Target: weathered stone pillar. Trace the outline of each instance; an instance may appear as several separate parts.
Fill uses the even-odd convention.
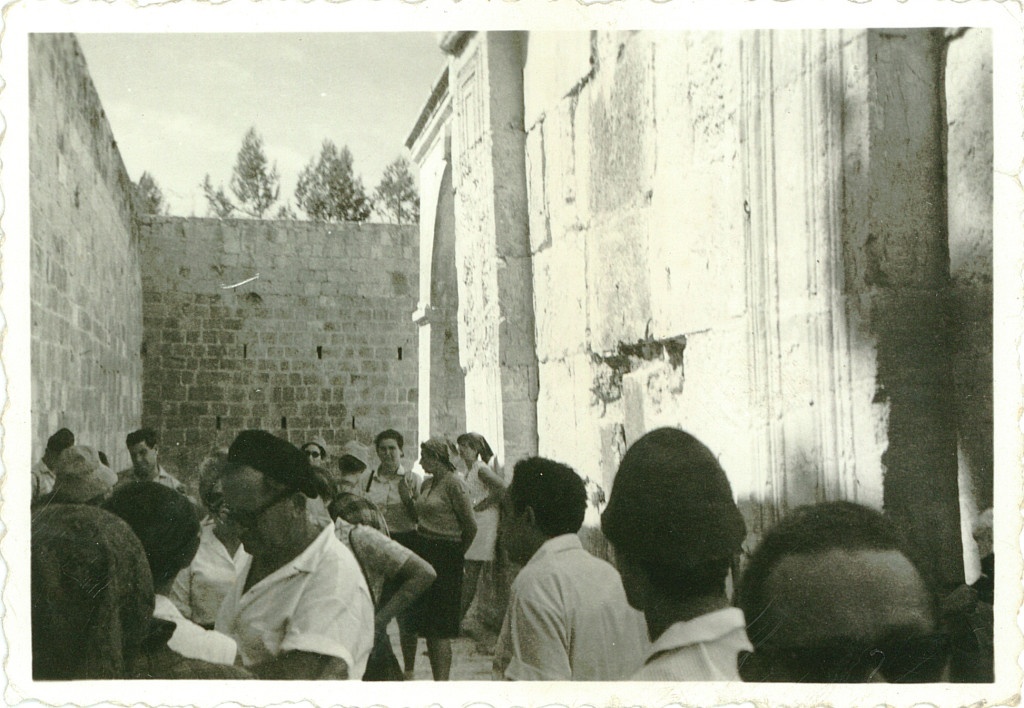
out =
[[[418,411],[420,441],[439,434],[456,435],[465,429],[465,400],[464,375],[459,362],[458,343],[458,292],[455,256],[455,231],[450,128],[451,106],[447,68],[439,77],[406,143],[420,172],[421,202],[420,233],[420,290],[418,307],[412,318],[419,326],[419,364]]]
[[[523,83],[523,34],[511,32],[460,33],[447,37],[443,47],[454,55],[450,66],[453,110],[453,146],[457,264],[459,275],[460,352],[466,375],[466,426],[484,434],[507,465],[537,451],[537,361],[535,345],[532,262],[530,253],[526,180]]]
[[[869,30],[855,35],[845,48],[844,179],[843,257],[848,316],[853,336],[875,342],[875,402],[886,403],[883,508],[905,528],[937,580],[945,586],[963,582],[963,569],[957,488],[956,426],[948,304],[950,281],[946,193],[942,29]]]

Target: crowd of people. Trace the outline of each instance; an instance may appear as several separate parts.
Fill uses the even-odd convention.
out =
[[[899,531],[881,512],[846,501],[799,507],[769,529],[741,564],[746,527],[726,475],[713,452],[686,431],[661,427],[636,440],[621,460],[600,524],[613,550],[614,564],[587,552],[579,536],[589,500],[583,480],[570,465],[542,457],[522,458],[507,475],[483,436],[433,437],[420,445],[417,470],[403,464],[405,440],[397,430],[384,430],[374,438],[375,466],[365,445],[350,441],[334,457],[321,438],[298,447],[264,430],[243,430],[226,449],[212,450],[197,468],[198,497],[159,464],[159,439],[152,429],[135,430],[125,438],[133,466],[115,475],[102,453],[77,442],[67,428],[51,435],[42,458],[32,469],[33,504],[31,545],[33,670],[36,680],[121,678],[320,679],[404,680],[413,678],[420,637],[424,639],[434,680],[450,679],[453,643],[480,584],[481,569],[500,556],[518,566],[493,652],[494,680],[576,680],[866,682],[992,681],[992,553],[981,540],[984,576],[973,586],[942,594]],[[397,621],[401,662],[393,649],[387,627]]]

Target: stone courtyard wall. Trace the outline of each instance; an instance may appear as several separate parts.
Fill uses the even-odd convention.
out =
[[[956,389],[961,489],[970,493],[963,495],[964,547],[972,552],[971,526],[978,513],[993,505],[993,270],[993,124],[991,108],[993,100],[991,34],[988,30],[974,28],[950,42],[946,77],[949,171],[949,250],[952,297],[951,318],[955,355],[953,372]],[[968,582],[979,569],[971,552],[969,556]]]
[[[143,322],[143,423],[161,431],[162,459],[189,480],[200,457],[215,444],[227,444],[243,428],[264,428],[299,445],[320,434],[333,450],[353,437],[368,443],[377,432],[393,426],[407,438],[406,463],[415,462],[417,433],[417,331],[411,318],[418,289],[417,226],[322,224],[308,222],[146,217],[142,222]],[[234,288],[223,288],[258,275],[258,279]]]
[[[691,430],[719,455],[748,521],[750,543],[788,507],[841,497],[889,510],[926,549],[931,569],[945,584],[962,580],[957,484],[955,396],[969,399],[968,414],[983,419],[990,360],[991,230],[971,212],[991,207],[991,175],[957,206],[978,228],[948,230],[941,145],[942,32],[910,31],[530,33],[524,72],[526,150],[539,379],[537,423],[540,453],[568,461],[608,491],[624,449],[646,431],[665,424]],[[990,146],[990,95],[977,88],[990,73],[983,60],[956,86],[950,102],[974,106],[975,126],[960,126],[957,146],[980,154],[969,168],[950,164],[953,170],[991,171]],[[991,56],[990,33],[980,31],[974,56]],[[973,453],[982,466],[991,455],[991,435]],[[949,323],[957,305],[969,315],[955,332]]]
[[[123,436],[139,424],[142,405],[142,299],[137,229],[129,179],[79,45],[71,34],[32,34],[29,41],[30,189],[30,276],[32,419],[32,458],[41,457],[47,438],[61,426],[70,427],[79,442],[105,451],[115,467],[129,464]]]

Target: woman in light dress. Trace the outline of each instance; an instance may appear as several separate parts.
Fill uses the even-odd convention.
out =
[[[463,618],[468,611],[476,593],[481,571],[485,563],[494,562],[499,516],[499,506],[500,496],[505,484],[502,471],[486,439],[478,433],[464,433],[457,438],[459,453],[466,467],[466,480],[477,526],[477,534],[465,557],[465,574],[462,590],[461,611]]]

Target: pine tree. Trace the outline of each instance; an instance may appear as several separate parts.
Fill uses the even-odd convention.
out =
[[[206,174],[203,181],[200,185],[208,204],[208,213],[219,218],[228,218],[234,213],[235,209],[234,205],[226,194],[222,186],[214,189],[209,174]]]
[[[366,194],[361,180],[353,174],[353,158],[347,146],[339,150],[331,140],[324,140],[319,158],[312,158],[299,175],[295,195],[298,207],[314,220],[331,222],[344,221],[365,222],[372,210],[372,202]]]
[[[168,213],[169,209],[162,192],[152,175],[145,170],[134,187],[138,209],[144,214],[164,215]]]
[[[240,204],[239,209],[250,216],[257,218],[262,218],[279,196],[279,176],[275,164],[268,169],[268,162],[263,149],[263,138],[256,132],[255,127],[250,127],[243,139],[242,146],[237,156],[229,186]]]
[[[401,155],[387,166],[380,182],[375,191],[375,203],[379,214],[386,219],[390,219],[399,224],[419,221],[419,198],[408,161]]]

